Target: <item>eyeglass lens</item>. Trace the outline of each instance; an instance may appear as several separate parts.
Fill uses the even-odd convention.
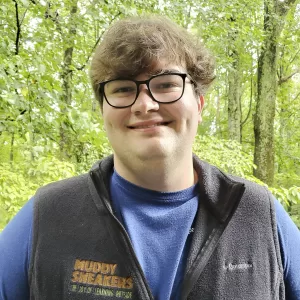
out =
[[[178,100],[182,96],[184,84],[183,78],[177,74],[167,74],[163,75],[159,75],[150,79],[148,86],[149,90],[153,97],[156,101],[165,103],[172,102]],[[104,93],[108,102],[112,105],[117,107],[128,106],[132,104],[136,99],[138,91],[137,92],[138,87],[136,82],[131,80],[114,80],[107,83],[104,88]]]

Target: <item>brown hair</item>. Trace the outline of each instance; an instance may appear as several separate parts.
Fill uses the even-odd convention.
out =
[[[185,30],[165,17],[155,16],[142,16],[138,17],[133,17],[116,21],[107,31],[102,41],[96,50],[91,63],[90,75],[94,92],[102,107],[102,95],[99,94],[99,83],[106,80],[117,78],[123,76],[133,78],[142,73],[151,70],[151,65],[156,61],[162,60],[166,63],[176,64],[186,68],[187,72],[195,83],[195,90],[197,94],[204,94],[207,89],[215,77],[214,60],[212,56],[202,44]]]

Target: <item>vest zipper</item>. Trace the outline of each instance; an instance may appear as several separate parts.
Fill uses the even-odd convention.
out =
[[[97,191],[99,197],[104,205],[104,206],[109,214],[114,220],[120,228],[120,231],[123,235],[126,242],[126,246],[129,250],[132,257],[134,261],[135,267],[137,270],[142,282],[144,286],[144,291],[147,295],[149,300],[154,300],[152,294],[145,277],[142,269],[139,263],[133,248],[132,244],[128,235],[123,225],[113,213],[111,207],[108,203],[108,202],[103,196],[100,192],[99,188],[100,186],[104,186],[103,179],[99,178],[101,170],[98,170],[98,172],[94,171],[90,171],[90,176],[93,182],[94,186]],[[102,173],[101,176],[102,178]]]
[[[236,210],[238,205],[231,212],[225,222],[218,223],[220,224],[214,228],[209,236],[206,241],[209,241],[204,248],[201,249],[194,261],[195,265],[192,271],[188,274],[187,278],[184,279],[182,287],[181,295],[180,300],[186,300],[194,285],[200,276],[208,262],[210,258],[218,244],[221,237],[228,224]],[[245,190],[244,185],[240,188],[233,188],[230,193],[232,199],[236,199],[238,204]]]

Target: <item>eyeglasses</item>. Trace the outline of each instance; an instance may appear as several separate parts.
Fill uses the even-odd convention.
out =
[[[116,108],[124,108],[132,106],[138,98],[140,92],[139,87],[142,84],[146,84],[151,98],[158,103],[172,103],[178,101],[182,96],[184,92],[187,74],[177,73],[165,73],[163,74],[155,75],[144,81],[140,81],[129,79],[115,79],[99,83],[99,92],[101,97],[103,96],[109,105]],[[191,81],[186,83],[192,83]]]

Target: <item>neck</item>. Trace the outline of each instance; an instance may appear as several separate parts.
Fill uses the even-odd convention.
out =
[[[186,157],[181,157],[181,160],[176,161],[169,159],[160,160],[148,162],[142,161],[135,159],[133,163],[131,158],[130,162],[120,160],[118,156],[114,155],[114,166],[119,175],[135,185],[152,190],[164,192],[174,192],[188,188],[197,182],[197,176],[193,168],[192,153]]]

